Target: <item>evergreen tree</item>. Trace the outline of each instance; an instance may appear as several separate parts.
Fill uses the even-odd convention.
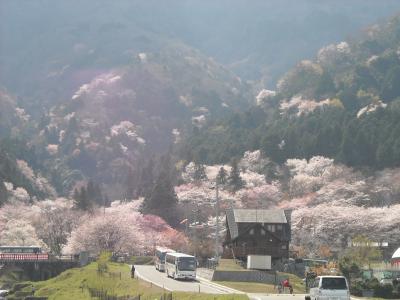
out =
[[[160,172],[154,185],[151,191],[145,198],[141,208],[142,213],[147,214],[153,214],[157,215],[161,217],[172,226],[178,225],[178,221],[179,219],[177,207],[178,201],[177,197],[175,193],[173,181],[174,180],[172,167],[170,158],[169,154],[161,159]]]
[[[150,194],[146,197],[144,201],[141,209],[144,214],[154,214],[160,216],[165,220],[171,225],[176,227],[178,220],[176,213],[178,200],[174,190],[174,188],[170,178],[165,172],[162,172],[157,179],[153,189]]]
[[[99,185],[90,180],[87,185],[86,188],[86,194],[88,201],[92,204],[96,204],[100,206],[102,206],[104,203],[101,190]]]
[[[227,173],[224,167],[221,167],[218,173],[217,178],[217,184],[220,185],[225,185],[227,182]]]
[[[0,207],[6,202],[8,197],[8,193],[6,187],[5,187],[3,182],[1,180],[0,183]]]
[[[107,194],[105,194],[103,198],[104,206],[106,207],[110,207],[111,203],[111,202]]]
[[[74,196],[73,194],[74,204],[75,208],[86,211],[90,210],[92,207],[92,205],[88,198],[87,193],[86,187],[81,187],[79,190],[77,189],[74,190]]]
[[[137,177],[132,168],[129,168],[125,183],[126,191],[125,189],[124,198],[128,201],[136,198],[137,182]]]
[[[205,168],[203,164],[199,164],[195,163],[194,170],[194,176],[193,176],[195,181],[200,181],[207,180],[207,176],[205,170]]]
[[[147,164],[142,170],[141,172],[138,186],[137,191],[138,196],[140,196],[144,197],[148,196],[151,191],[154,184],[154,160],[151,158]]]
[[[238,166],[237,160],[233,160],[232,164],[232,168],[230,174],[228,178],[228,182],[232,189],[235,192],[240,189],[244,186],[244,183],[240,175],[240,172]]]

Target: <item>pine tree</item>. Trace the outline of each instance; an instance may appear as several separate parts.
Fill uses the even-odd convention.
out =
[[[235,159],[232,163],[232,168],[230,174],[228,178],[228,182],[230,186],[231,186],[233,191],[236,191],[240,189],[244,186],[244,183],[240,175],[240,170],[239,172],[238,164],[236,160]]]
[[[138,186],[137,191],[138,196],[146,197],[150,193],[152,188],[154,184],[154,160],[150,159],[146,166],[146,167],[143,168],[141,172]]]
[[[227,173],[225,169],[223,168],[225,167],[221,167],[218,173],[217,178],[217,184],[220,185],[225,185],[227,182]]]
[[[74,200],[74,204],[75,208],[86,211],[90,210],[92,207],[92,205],[88,198],[87,193],[87,191],[85,187],[81,187],[80,190],[76,189],[74,190],[74,194],[73,196]]]
[[[0,183],[0,208],[5,202],[6,204],[6,202],[8,198],[8,193],[6,187],[5,187],[3,182],[1,180]]]
[[[111,203],[111,202],[107,194],[105,194],[103,198],[104,206],[106,207],[110,207]]]
[[[172,226],[177,226],[179,218],[177,210],[178,199],[175,193],[173,182],[174,179],[171,161],[169,155],[162,158],[160,166],[160,172],[154,185],[150,193],[145,198],[142,205],[141,211],[145,214],[153,214],[157,215],[161,217]]]
[[[175,193],[174,188],[169,176],[164,172],[162,172],[157,179],[153,189],[149,195],[145,199],[142,206],[142,212],[146,214],[154,214],[159,216],[166,220],[170,225],[175,226],[177,223],[176,210],[178,201]]]
[[[137,182],[136,174],[134,173],[132,168],[129,168],[127,176],[125,181],[125,185],[126,189],[124,194],[124,198],[128,201],[136,198]]]
[[[203,164],[199,164],[195,163],[194,170],[194,175],[193,177],[195,181],[200,181],[207,180],[207,176],[205,170],[205,168]]]

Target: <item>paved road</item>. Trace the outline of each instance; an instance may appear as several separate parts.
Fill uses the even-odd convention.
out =
[[[206,279],[200,278],[196,281],[179,281],[171,278],[167,278],[166,273],[157,271],[154,266],[135,265],[137,277],[152,283],[169,291],[178,291],[197,292],[213,294],[243,294],[243,292],[219,285]],[[305,300],[305,294],[286,295],[282,294],[277,295],[275,294],[265,294],[250,293],[246,295],[252,300]],[[351,300],[358,300],[352,297]]]
[[[218,285],[204,279],[200,279],[196,281],[181,281],[175,280],[171,278],[167,278],[166,273],[160,272],[156,270],[154,266],[135,265],[136,273],[138,277],[149,282],[151,282],[156,285],[170,291],[178,291],[197,292],[215,294],[221,294],[242,293],[242,292]]]

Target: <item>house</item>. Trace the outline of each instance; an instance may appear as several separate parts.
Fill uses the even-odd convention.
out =
[[[395,267],[400,267],[400,248],[398,248],[393,254],[391,260],[391,265]]]
[[[223,256],[227,258],[232,257],[246,260],[248,255],[270,255],[273,261],[280,260],[289,258],[289,245],[291,238],[291,210],[277,210],[255,209],[231,209],[226,210],[226,223],[227,231],[224,246],[224,251]]]

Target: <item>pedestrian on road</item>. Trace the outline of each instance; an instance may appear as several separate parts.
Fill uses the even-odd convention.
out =
[[[279,283],[277,289],[278,287],[278,292],[280,295],[283,291],[283,286],[281,282]]]
[[[131,278],[135,278],[135,269],[134,265],[132,265],[131,270]]]

